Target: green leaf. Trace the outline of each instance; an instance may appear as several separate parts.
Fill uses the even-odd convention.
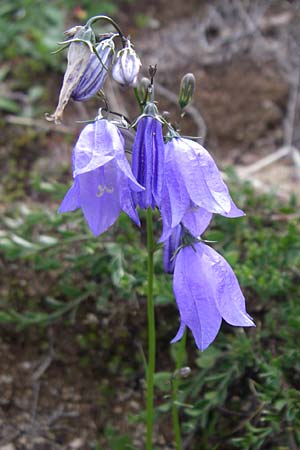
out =
[[[154,375],[154,385],[162,391],[170,391],[171,387],[171,381],[172,373],[170,372],[156,372]]]

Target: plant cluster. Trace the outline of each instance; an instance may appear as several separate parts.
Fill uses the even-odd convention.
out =
[[[61,203],[60,212],[82,210],[85,220],[95,237],[103,233],[120,218],[119,230],[124,228],[125,233],[112,239],[92,240],[85,232],[77,233],[81,222],[78,214],[68,226],[67,219],[50,213],[25,211],[22,218],[4,218],[7,230],[2,233],[1,239],[6,259],[24,258],[34,270],[55,271],[60,282],[54,289],[55,295],[47,297],[48,307],[54,310],[50,313],[19,313],[11,307],[0,314],[1,322],[22,325],[50,323],[77,309],[82,302],[97,292],[96,278],[104,273],[112,275],[104,295],[106,302],[113,288],[117,288],[130,301],[132,295],[147,295],[148,359],[146,365],[147,394],[146,398],[147,450],[153,449],[153,426],[155,417],[171,410],[176,449],[183,449],[181,429],[194,449],[201,439],[201,448],[226,448],[223,443],[245,449],[250,448],[259,449],[272,443],[277,435],[283,450],[286,442],[299,445],[299,371],[295,362],[299,353],[295,346],[298,321],[292,311],[297,307],[293,298],[286,299],[287,292],[294,294],[297,273],[299,242],[296,223],[292,221],[287,230],[280,226],[271,232],[262,218],[254,214],[246,218],[229,221],[225,218],[241,218],[245,213],[235,205],[211,155],[196,141],[180,135],[179,131],[166,116],[159,113],[155,99],[155,83],[156,67],[149,67],[149,77],[138,81],[141,62],[129,40],[113,20],[105,16],[95,16],[85,24],[66,31],[67,39],[60,44],[68,49],[68,62],[56,110],[46,118],[59,124],[69,99],[87,101],[100,91],[104,105],[93,120],[84,127],[74,147],[72,160],[74,181]],[[173,289],[180,315],[180,328],[172,342],[181,341],[172,348],[175,371],[155,373],[156,332],[154,306],[165,296],[165,303],[172,301],[171,289],[163,287],[170,273],[173,277]],[[216,337],[223,319],[230,325],[250,327],[254,325],[245,308],[245,301],[236,276],[228,262],[210,246],[217,237],[222,244],[215,243],[218,250],[224,250],[255,306],[256,295],[261,299],[254,313],[258,325],[257,332],[248,335],[241,329],[235,333],[225,333],[216,344],[196,359],[197,372],[186,366],[186,327],[191,330],[198,349],[205,350]],[[141,114],[132,121],[109,109],[109,101],[101,90],[110,70],[115,81],[127,87],[133,87]],[[194,77],[188,73],[182,80],[178,102],[182,110],[190,102],[194,91]],[[140,250],[136,230],[127,223],[124,213],[138,226],[146,222],[147,250]],[[247,212],[257,204],[254,193],[246,186],[240,194],[241,206],[247,205]],[[92,26],[100,19],[112,24],[117,32],[96,34]],[[31,239],[32,233],[42,223],[57,231]],[[154,412],[154,386],[166,394]],[[74,273],[81,269],[88,281],[74,287]],[[276,316],[280,322],[288,321],[289,333],[279,333],[275,326]],[[66,303],[55,298],[62,293],[73,300]],[[61,245],[70,249],[66,260],[62,254]],[[115,53],[115,42],[119,38],[123,48]],[[264,340],[272,340],[271,349],[264,346]],[[142,270],[147,261],[147,280]],[[133,145],[126,143],[129,134],[133,140]],[[127,437],[119,445],[129,446]],[[277,306],[283,296],[286,302]],[[273,312],[272,316],[266,313],[267,308]],[[212,232],[208,227],[213,221]]]

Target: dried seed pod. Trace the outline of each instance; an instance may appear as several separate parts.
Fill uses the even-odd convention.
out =
[[[75,33],[74,37],[69,46],[67,58],[68,60],[67,66],[59,96],[58,104],[54,113],[46,116],[47,120],[53,121],[57,124],[61,123],[63,112],[73,91],[79,82],[85,71],[90,61],[91,51],[89,45],[93,39],[92,30],[87,30],[83,27],[79,27],[81,28]],[[80,41],[76,41],[77,38]]]

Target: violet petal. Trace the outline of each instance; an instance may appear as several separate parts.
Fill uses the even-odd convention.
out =
[[[79,187],[78,180],[76,179],[71,187],[66,194],[59,208],[58,212],[61,213],[66,212],[73,211],[79,208],[80,208],[79,195]]]
[[[201,252],[195,252],[192,247],[184,247],[176,257],[173,284],[173,288],[180,314],[181,322],[187,326],[192,332],[198,348],[202,350],[208,347],[215,338],[219,330],[222,320],[221,315],[216,306],[214,292],[211,286],[212,280],[208,280],[206,275],[203,271],[205,264]]]
[[[251,318],[246,311],[245,299],[242,293],[237,279],[232,269],[225,259],[212,248],[203,244],[199,244],[201,245],[204,257],[207,261],[207,264],[211,266],[214,282],[217,307],[224,320],[231,325],[238,326],[255,326]]]
[[[142,118],[139,122],[133,148],[132,159],[132,171],[139,184],[145,188],[144,192],[134,194],[134,199],[137,205],[145,209],[152,207],[159,206],[161,200],[161,196],[163,177],[164,148],[162,132],[162,127],[159,121],[152,117],[147,116]]]

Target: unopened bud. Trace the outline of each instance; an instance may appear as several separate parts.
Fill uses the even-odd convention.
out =
[[[147,100],[148,90],[150,86],[150,79],[146,77],[144,77],[139,81],[138,88],[138,92],[140,100]]]
[[[99,58],[95,54],[91,54],[90,57],[89,62],[84,73],[73,91],[71,96],[74,100],[79,101],[84,101],[89,99],[92,97],[101,89],[108,74],[108,69],[110,68],[112,61],[114,49],[114,43],[112,38],[101,41],[96,48]],[[100,62],[99,57],[101,60]]]
[[[139,72],[141,64],[140,58],[138,57],[131,44],[129,40],[126,41],[126,47],[120,50],[117,54],[116,61],[113,67],[112,71],[112,75],[115,81],[124,86],[134,86],[137,81],[137,76]]]
[[[185,74],[181,81],[180,86],[179,97],[178,101],[179,101],[180,108],[183,109],[191,102],[195,88],[195,78],[193,74],[192,73],[189,73]]]
[[[187,366],[179,369],[174,372],[174,377],[179,378],[187,378],[191,373],[191,368]]]

